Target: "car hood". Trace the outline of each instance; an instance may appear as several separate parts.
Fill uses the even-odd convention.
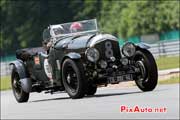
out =
[[[82,49],[90,47],[92,47],[97,44],[101,42],[103,42],[103,41],[108,39],[109,40],[116,41],[118,42],[117,38],[109,34],[90,34],[86,35],[81,35],[73,36],[72,38],[72,36],[60,39],[55,45],[55,48],[58,49],[64,48],[69,49]]]

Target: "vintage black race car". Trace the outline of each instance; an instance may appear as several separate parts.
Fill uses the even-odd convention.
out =
[[[45,93],[52,93],[62,91],[66,91],[71,98],[81,98],[87,95],[94,95],[96,92],[98,86],[107,86],[107,84],[117,84],[120,82],[134,80],[138,87],[143,91],[152,91],[156,87],[157,83],[157,66],[155,60],[152,55],[148,50],[149,46],[142,43],[138,44],[134,44],[130,42],[125,43],[120,49],[118,41],[116,37],[109,34],[104,34],[99,32],[97,26],[96,19],[91,19],[93,20],[88,20],[62,24],[54,25],[50,25],[43,33],[43,37],[45,45],[51,44],[47,47],[46,51],[41,48],[25,49],[17,50],[16,54],[17,60],[11,63],[10,63],[12,70],[12,89],[15,97],[18,102],[28,102],[30,92],[38,92],[45,91]]]

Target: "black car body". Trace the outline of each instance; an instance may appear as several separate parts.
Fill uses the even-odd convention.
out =
[[[10,65],[14,66],[12,68],[12,86],[15,97],[18,102],[24,102],[28,101],[30,91],[31,92],[39,92],[44,91],[52,93],[59,91],[66,91],[71,98],[81,98],[85,95],[91,95],[95,94],[98,86],[107,86],[107,84],[118,84],[119,82],[126,81],[134,80],[139,88],[143,91],[151,91],[156,87],[157,83],[157,67],[154,59],[151,53],[147,50],[149,47],[143,43],[136,45],[132,43],[128,42],[120,48],[118,41],[116,37],[109,34],[105,34],[98,32],[97,27],[96,20],[92,19],[94,20],[80,21],[78,22],[85,26],[91,27],[90,31],[84,27],[84,31],[77,32],[68,31],[72,23],[61,24],[59,25],[49,26],[44,32],[43,36],[45,41],[51,42],[52,44],[47,54],[43,49],[23,49],[17,51],[17,60]],[[96,29],[92,29],[93,25]]]

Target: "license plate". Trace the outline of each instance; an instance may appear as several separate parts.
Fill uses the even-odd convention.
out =
[[[131,74],[128,74],[120,76],[110,77],[108,79],[110,84],[111,83],[118,83],[122,81],[127,81],[132,80],[132,75]]]

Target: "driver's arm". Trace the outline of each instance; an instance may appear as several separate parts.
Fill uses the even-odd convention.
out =
[[[42,44],[43,49],[46,51],[48,50],[47,43],[46,41],[43,41]]]

